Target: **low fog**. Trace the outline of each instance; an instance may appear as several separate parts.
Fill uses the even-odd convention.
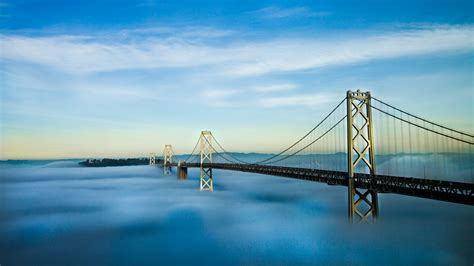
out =
[[[5,265],[72,265],[111,264],[116,265],[211,264],[232,265],[241,264],[296,265],[314,264],[391,265],[418,264],[437,265],[470,265],[474,260],[472,245],[474,238],[474,208],[470,206],[389,194],[380,194],[380,218],[377,224],[350,224],[347,218],[347,190],[342,187],[272,176],[218,170],[214,170],[214,192],[199,192],[199,169],[190,169],[188,180],[178,180],[174,169],[171,175],[164,175],[162,167],[138,166],[94,168],[79,167],[73,160],[46,164],[1,166],[0,184],[0,264]]]

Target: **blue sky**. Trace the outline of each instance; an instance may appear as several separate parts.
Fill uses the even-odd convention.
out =
[[[309,129],[352,89],[371,90],[373,95],[426,118],[463,130],[473,132],[473,70],[474,32],[472,1],[179,1],[47,1],[0,1],[0,116],[1,158],[55,158],[143,156],[152,151],[160,153],[166,143],[171,143],[177,153],[190,152],[201,130],[208,129],[231,150],[240,151],[275,152],[289,144]]]

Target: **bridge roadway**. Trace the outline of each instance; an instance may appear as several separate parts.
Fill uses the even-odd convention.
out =
[[[474,205],[474,197],[473,192],[474,188],[474,184],[470,183],[465,183],[415,178],[378,175],[372,176],[368,174],[355,173],[355,184],[357,188],[374,190],[380,193],[392,193],[417,197],[437,200],[470,205]],[[336,185],[347,186],[347,173],[339,171],[331,171],[303,168],[276,166],[247,164],[213,163],[203,164],[203,167],[209,167],[217,169],[229,170],[262,174],[286,177],[310,181],[325,183],[329,185]],[[200,163],[182,163],[180,167],[195,168],[200,168]],[[177,166],[177,163],[172,163],[172,166]]]

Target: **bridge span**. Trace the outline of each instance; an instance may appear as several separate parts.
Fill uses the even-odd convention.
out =
[[[470,183],[455,182],[426,179],[413,178],[382,175],[375,175],[356,173],[354,177],[354,182],[356,187],[362,189],[375,191],[379,193],[392,193],[417,197],[444,201],[463,204],[474,205],[474,184]],[[325,183],[329,185],[334,185],[347,186],[347,172],[291,167],[262,165],[248,164],[212,163],[203,165],[203,167],[244,172],[248,172],[269,175],[285,177],[316,182]],[[201,168],[201,163],[181,163],[179,167],[188,168]],[[178,164],[173,162],[172,166],[178,167]]]
[[[171,167],[176,166],[179,178],[186,178],[188,168],[200,168],[200,191],[213,191],[213,169],[220,169],[279,176],[343,186],[347,186],[348,213],[350,220],[356,217],[363,221],[374,220],[378,217],[379,209],[378,193],[390,193],[463,204],[474,205],[474,134],[447,127],[412,114],[371,96],[370,92],[348,91],[345,98],[308,132],[287,148],[276,154],[269,154],[264,158],[239,157],[227,151],[216,139],[210,131],[202,131],[191,153],[181,158],[179,163],[172,162],[174,154],[171,145],[166,145],[163,154],[163,165],[166,174],[170,173]],[[156,163],[153,155],[150,159],[150,164]]]

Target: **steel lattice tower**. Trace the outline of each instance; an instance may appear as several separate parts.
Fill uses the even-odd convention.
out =
[[[378,201],[377,192],[372,190],[362,190],[355,187],[354,180],[354,172],[356,168],[362,171],[368,171],[371,175],[375,175],[376,171],[375,157],[373,135],[373,124],[371,108],[371,97],[370,92],[360,92],[359,90],[355,92],[347,91],[347,139],[348,161],[348,206],[349,218],[352,219],[356,216],[362,221],[368,221],[369,219],[376,220],[378,213]]]
[[[200,153],[201,157],[200,166],[200,191],[206,190],[213,191],[213,184],[212,169],[208,164],[212,164],[212,152],[213,150],[211,141],[212,137],[212,133],[209,131],[202,131],[200,138]]]
[[[149,165],[155,165],[155,153],[150,153],[149,156]]]
[[[164,158],[163,162],[164,172],[165,174],[169,174],[171,171],[172,162],[172,158],[173,154],[172,145],[168,144],[166,144],[163,153],[163,158]]]

